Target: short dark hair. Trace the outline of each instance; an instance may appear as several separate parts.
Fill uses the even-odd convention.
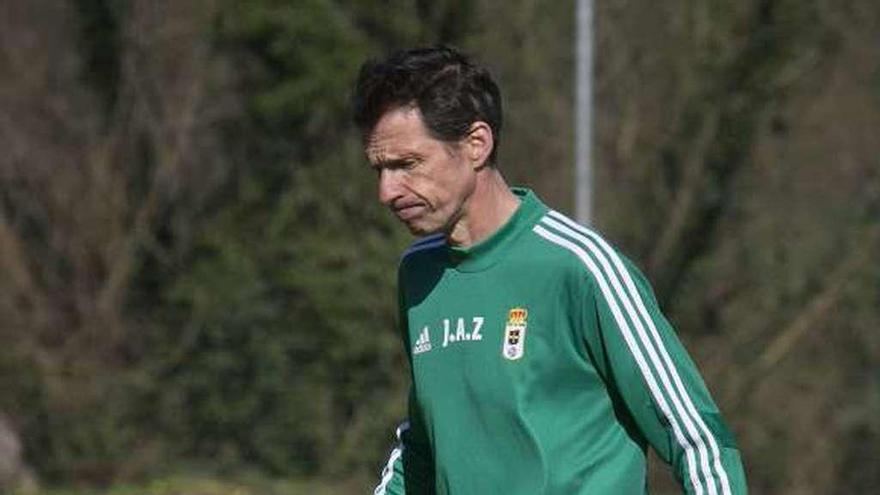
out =
[[[455,142],[466,136],[475,121],[485,121],[492,130],[494,145],[487,162],[492,164],[496,162],[502,124],[502,106],[500,90],[487,69],[474,63],[466,56],[454,48],[446,46],[401,50],[382,60],[370,60],[362,65],[357,81],[353,97],[354,121],[364,136],[368,135],[385,112],[398,107],[413,105],[420,111],[428,131],[434,138],[448,142]]]

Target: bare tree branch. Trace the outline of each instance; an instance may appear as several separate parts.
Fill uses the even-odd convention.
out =
[[[667,217],[667,224],[660,235],[659,240],[649,259],[649,269],[654,273],[660,272],[661,267],[668,266],[671,256],[681,250],[681,245],[693,220],[696,211],[700,206],[699,198],[703,192],[707,162],[708,149],[717,135],[720,113],[716,106],[706,111],[702,126],[691,144],[686,151],[683,163],[684,175],[675,195]]]

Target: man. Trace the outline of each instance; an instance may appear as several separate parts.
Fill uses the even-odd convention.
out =
[[[412,374],[408,421],[398,429],[399,446],[392,453],[375,494],[534,494],[633,494],[646,492],[646,450],[649,444],[670,465],[688,494],[745,494],[745,480],[737,448],[696,369],[660,311],[649,286],[639,271],[596,233],[549,209],[528,189],[509,188],[496,165],[502,120],[500,92],[487,71],[452,49],[443,47],[405,51],[362,66],[354,95],[355,121],[363,132],[366,155],[378,177],[379,198],[415,235],[424,237],[404,252],[399,269],[400,324]]]

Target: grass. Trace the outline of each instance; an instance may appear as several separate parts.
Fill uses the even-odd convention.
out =
[[[178,476],[155,480],[144,484],[133,484],[117,485],[104,489],[49,488],[14,492],[14,495],[307,495],[334,495],[365,492],[365,488],[352,481],[345,483],[332,483],[325,481],[303,480],[274,480],[258,479],[236,480],[232,481],[189,476]]]

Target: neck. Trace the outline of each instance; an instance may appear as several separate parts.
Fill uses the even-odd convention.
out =
[[[462,215],[447,234],[448,243],[453,246],[468,247],[487,238],[507,222],[516,210],[519,204],[519,200],[510,190],[505,180],[496,168],[487,166],[479,171],[474,190],[463,206]]]

